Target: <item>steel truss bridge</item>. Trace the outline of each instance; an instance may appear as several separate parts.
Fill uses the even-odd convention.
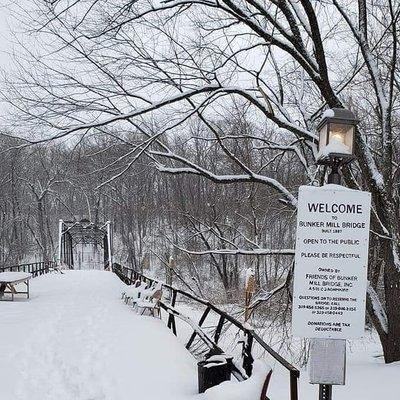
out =
[[[103,224],[97,224],[83,218],[81,221],[66,221],[59,219],[58,256],[57,262],[59,266],[66,265],[69,269],[74,269],[74,247],[80,244],[83,245],[97,245],[103,249],[104,253],[104,268],[110,270],[113,262],[112,247],[112,226],[110,221],[108,221]]]

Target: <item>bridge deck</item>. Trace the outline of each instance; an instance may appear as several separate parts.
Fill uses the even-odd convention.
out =
[[[68,271],[65,275],[49,274],[31,280],[31,300],[22,299],[13,303],[0,302],[0,355],[1,359],[0,382],[1,399],[40,400],[121,400],[127,399],[150,400],[156,399],[171,400],[190,399],[197,391],[196,362],[161,321],[153,318],[137,316],[131,309],[122,303],[119,296],[123,285],[115,275],[109,272],[93,271]]]

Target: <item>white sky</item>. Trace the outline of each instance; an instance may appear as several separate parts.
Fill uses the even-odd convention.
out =
[[[10,25],[12,20],[9,9],[7,8],[9,4],[9,0],[0,0],[0,67],[6,69],[10,66],[10,56],[9,54],[12,50],[12,36],[10,30]]]
[[[20,30],[17,21],[13,18],[11,10],[19,6],[23,0],[0,0],[0,73],[1,71],[0,80],[0,91],[4,90],[2,74],[7,72],[11,72],[13,64],[12,54],[15,47],[15,38],[11,30],[17,31]],[[4,102],[0,102],[0,120],[7,117],[10,111],[8,106]]]

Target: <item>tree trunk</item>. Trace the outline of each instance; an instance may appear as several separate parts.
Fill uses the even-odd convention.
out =
[[[48,253],[47,238],[44,219],[44,209],[43,205],[42,200],[39,200],[37,204],[38,210],[38,225],[42,248],[42,253],[43,261],[48,261]]]
[[[393,248],[397,246],[397,242],[385,240],[385,247],[384,252],[385,256],[384,267],[384,278],[385,296],[386,310],[388,322],[387,335],[381,335],[382,346],[386,363],[400,361],[400,310],[399,306],[400,292],[400,271],[395,259],[398,254],[397,249]]]

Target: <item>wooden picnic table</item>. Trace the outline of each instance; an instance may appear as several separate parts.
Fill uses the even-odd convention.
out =
[[[14,301],[14,295],[19,294],[25,294],[29,299],[29,281],[32,277],[31,273],[21,272],[8,271],[6,272],[0,272],[0,300],[7,301]],[[16,287],[19,283],[24,283],[26,286],[26,291],[18,291]],[[11,294],[11,299],[4,298],[4,294]]]

